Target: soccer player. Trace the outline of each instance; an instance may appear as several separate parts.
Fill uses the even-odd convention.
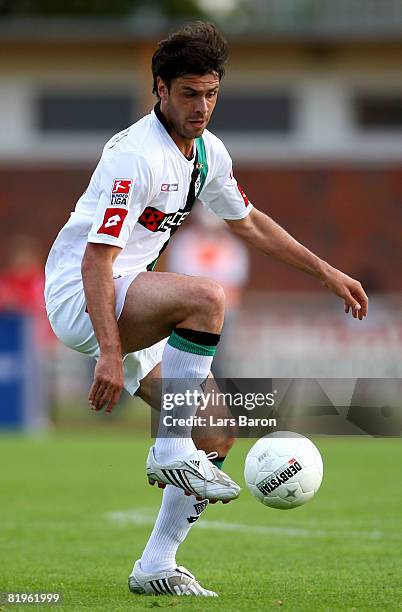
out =
[[[96,358],[97,362],[89,397],[93,410],[111,412],[124,386],[131,395],[137,394],[151,403],[151,381],[161,375],[163,380],[203,381],[208,377],[223,323],[225,294],[217,283],[208,279],[153,271],[158,256],[187,216],[197,198],[216,215],[225,220],[233,233],[264,252],[315,277],[344,301],[345,311],[360,319],[367,315],[367,297],[360,283],[331,266],[304,247],[266,215],[254,208],[233,176],[231,159],[222,142],[206,129],[215,106],[227,56],[227,44],[213,25],[199,22],[188,26],[159,43],[152,59],[154,89],[158,102],[151,113],[111,139],[106,145],[86,191],[79,200],[69,220],[60,232],[50,252],[46,267],[46,300],[48,316],[56,335],[69,347]],[[189,571],[176,565],[176,551],[196,519],[211,501],[229,501],[239,496],[239,486],[221,470],[223,461],[234,440],[230,435],[194,440],[190,436],[159,435],[149,453],[146,468],[149,481],[165,487],[161,508],[152,533],[140,560],[136,561],[129,579],[129,588],[134,593],[216,596],[214,592],[203,588]]]

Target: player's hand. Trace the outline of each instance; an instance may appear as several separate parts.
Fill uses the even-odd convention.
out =
[[[94,380],[89,393],[88,400],[93,410],[99,411],[106,406],[106,413],[110,414],[120,397],[123,388],[124,382],[123,366],[122,357],[118,354],[101,354],[95,368],[94,376]]]
[[[347,315],[351,309],[353,317],[362,320],[368,313],[368,298],[360,282],[348,276],[335,268],[331,268],[324,279],[323,283],[326,287],[344,300],[344,309]]]

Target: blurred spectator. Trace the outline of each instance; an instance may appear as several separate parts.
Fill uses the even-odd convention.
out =
[[[226,339],[230,335],[248,278],[249,266],[249,257],[247,248],[226,229],[225,223],[205,208],[202,204],[198,203],[194,208],[191,217],[193,223],[190,227],[181,229],[172,241],[167,252],[167,266],[169,271],[196,276],[203,276],[215,280],[223,287],[226,297],[226,311],[222,337],[213,364],[213,373],[217,378],[229,375],[225,366]]]
[[[34,238],[26,235],[16,235],[12,241],[12,248],[9,253],[9,258],[5,268],[0,273],[0,311],[10,311],[23,313],[32,317],[34,328],[35,344],[39,351],[46,351],[53,345],[55,338],[47,319],[44,303],[43,291],[44,287],[44,262],[40,242]]]

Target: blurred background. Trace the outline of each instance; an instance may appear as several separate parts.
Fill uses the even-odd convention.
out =
[[[195,17],[216,22],[230,43],[230,60],[210,129],[223,139],[234,161],[235,174],[251,201],[323,258],[361,281],[371,299],[371,313],[363,323],[344,316],[341,302],[309,277],[245,248],[228,235],[224,226],[197,210],[173,239],[159,268],[206,275],[221,281],[228,296],[228,312],[221,352],[215,366],[217,375],[243,377],[402,378],[402,245],[402,0],[128,0],[62,0],[0,0],[0,319],[0,426],[40,429],[80,422],[94,424],[85,404],[93,367],[86,358],[62,347],[50,333],[43,307],[43,268],[49,248],[87,184],[106,140],[153,108],[150,62],[157,41]],[[127,411],[119,409],[112,422],[127,418]]]

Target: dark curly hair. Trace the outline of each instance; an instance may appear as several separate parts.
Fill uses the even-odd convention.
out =
[[[199,21],[188,25],[158,43],[158,47],[152,57],[153,91],[157,96],[157,77],[159,76],[170,89],[171,80],[187,74],[195,74],[202,75],[215,72],[222,78],[224,74],[224,65],[227,60],[228,54],[227,42],[218,31],[214,24]]]

